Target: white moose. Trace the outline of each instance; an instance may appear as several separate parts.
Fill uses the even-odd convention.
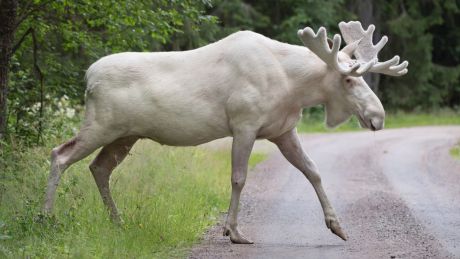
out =
[[[324,103],[326,110],[326,124],[330,127],[336,126],[355,114],[362,126],[375,131],[383,128],[385,115],[383,107],[377,96],[373,93],[361,76],[367,72],[380,73],[398,77],[407,73],[407,61],[400,63],[398,55],[385,62],[378,62],[377,55],[388,39],[384,36],[375,46],[372,42],[373,24],[365,31],[359,22],[340,22],[339,27],[347,45],[340,52],[341,36],[335,35],[332,41],[327,38],[325,29],[321,27],[316,34],[310,27],[298,31],[298,35],[307,48],[281,43],[250,31],[237,32],[217,42],[191,51],[152,53],[119,53],[102,58],[90,66],[87,72],[86,113],[80,132],[69,141],[53,149],[51,157],[51,167],[44,207],[46,213],[52,212],[56,189],[62,173],[71,165],[87,156],[99,148],[104,147],[89,167],[94,177],[104,203],[114,221],[121,220],[109,189],[109,179],[113,170],[123,159],[139,138],[148,138],[160,143],[175,146],[186,146],[197,145],[228,136],[233,136],[232,155],[231,199],[224,231],[233,243],[253,243],[237,229],[237,217],[240,194],[245,183],[249,158],[255,139],[267,139],[276,144],[286,159],[301,171],[314,187],[322,207],[327,227],[342,239],[347,240],[333,209],[323,189],[317,167],[302,149],[295,129],[303,108]]]

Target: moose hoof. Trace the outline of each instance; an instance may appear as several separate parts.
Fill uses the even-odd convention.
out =
[[[331,230],[331,232],[338,236],[345,241],[347,240],[346,234],[344,232],[340,226],[340,225],[337,219],[333,218],[331,219],[326,219],[326,223],[327,227]]]
[[[227,228],[229,227],[224,227],[224,230],[223,235],[226,236],[230,236],[230,239],[232,243],[239,244],[253,244],[254,242],[244,236],[237,228],[233,229]]]
[[[47,215],[51,215],[53,212],[53,204],[50,200],[46,200],[42,208],[42,213]]]
[[[118,215],[111,215],[110,218],[113,224],[117,225],[118,226],[123,226],[125,222],[124,221],[121,217],[121,216],[117,214]]]
[[[42,213],[45,215],[52,215],[52,209],[48,208],[49,207],[45,207],[42,209]]]

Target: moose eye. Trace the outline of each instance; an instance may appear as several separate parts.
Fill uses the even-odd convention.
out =
[[[354,87],[354,83],[352,79],[348,77],[346,78],[345,78],[343,82],[344,82],[344,86],[346,89],[350,89]]]

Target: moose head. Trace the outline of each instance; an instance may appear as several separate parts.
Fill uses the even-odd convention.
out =
[[[389,40],[385,35],[375,46],[372,40],[375,26],[371,25],[365,31],[360,22],[356,21],[346,23],[344,22],[339,23],[340,30],[347,45],[340,51],[341,38],[338,34],[334,35],[333,40],[327,38],[325,27],[321,27],[316,34],[310,27],[298,31],[298,35],[303,42],[305,46],[318,56],[327,66],[327,71],[324,78],[323,85],[328,97],[325,101],[326,113],[326,122],[329,127],[334,127],[348,119],[352,114],[356,115],[362,127],[368,128],[374,131],[382,129],[384,125],[385,112],[379,99],[372,91],[362,77],[363,74],[370,72],[384,74],[392,76],[401,76],[407,73],[408,62],[405,61],[399,64],[400,57],[396,55],[392,59],[382,62],[378,62],[378,53]]]

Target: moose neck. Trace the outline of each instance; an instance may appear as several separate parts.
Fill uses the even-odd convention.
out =
[[[325,83],[328,71],[326,64],[322,61],[313,53],[305,47],[286,44],[282,44],[275,51],[280,62],[283,67],[287,77],[289,78],[289,87],[292,94],[293,102],[300,107],[303,108],[309,107],[325,103],[326,99]]]

